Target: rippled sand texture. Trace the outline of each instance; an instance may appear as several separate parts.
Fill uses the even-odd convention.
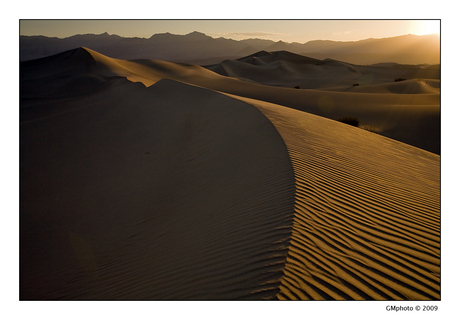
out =
[[[285,141],[291,157],[296,177],[296,194],[295,215],[292,238],[280,292],[278,299],[413,299],[417,300],[440,299],[440,159],[437,155],[355,128],[312,115],[270,104],[253,101],[256,106],[273,122]]]

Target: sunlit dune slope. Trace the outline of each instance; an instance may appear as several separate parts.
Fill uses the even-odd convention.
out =
[[[375,299],[379,300],[408,299],[423,300],[440,299],[440,156],[355,128],[294,110],[254,100],[242,99],[260,109],[273,123],[286,143],[294,169],[296,180],[296,200],[293,233],[279,299]]]
[[[440,94],[440,80],[430,79],[412,79],[396,82],[391,82],[382,84],[378,84],[361,86],[348,86],[327,88],[321,89],[323,90],[343,92],[362,93],[369,93],[392,94]]]
[[[255,108],[245,103],[211,91],[164,79],[148,88],[117,78],[95,93],[77,98],[69,102],[56,101],[54,112],[32,112],[32,105],[21,113],[33,113],[21,123],[20,199],[20,257],[20,298],[28,300],[86,299],[109,300],[115,299],[158,300],[270,299],[278,294],[291,233],[295,187],[292,166],[285,144],[271,122]]]

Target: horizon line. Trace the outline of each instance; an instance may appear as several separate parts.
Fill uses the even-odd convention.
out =
[[[180,34],[168,32],[153,33],[150,37],[139,37],[135,36],[131,37],[127,36],[122,36],[115,33],[110,34],[106,31],[102,33],[79,33],[71,35],[64,37],[53,36],[49,36],[42,34],[28,35],[30,34],[20,34],[20,36],[35,37],[45,37],[50,38],[65,39],[70,38],[76,36],[82,36],[89,35],[100,36],[104,35],[113,36],[117,36],[122,38],[133,39],[137,38],[140,39],[144,39],[148,40],[156,35],[160,35],[169,34],[175,36],[186,36],[191,34],[196,33],[204,35],[213,39],[225,39],[237,41],[252,40],[262,40],[271,41],[275,43],[281,42],[289,44],[297,43],[301,44],[305,44],[312,41],[320,41],[343,42],[356,42],[374,39],[384,39],[401,37],[406,36],[415,36],[419,37],[436,35],[440,37],[440,33],[435,33],[420,35],[410,33],[393,36],[384,37],[378,38],[370,37],[357,40],[341,40],[319,39],[310,40],[305,42],[289,42],[282,40],[278,40],[278,41],[266,38],[261,38],[257,37],[247,38],[237,40],[230,37],[227,38],[222,36],[220,37],[214,37],[200,31],[195,30],[185,34]]]

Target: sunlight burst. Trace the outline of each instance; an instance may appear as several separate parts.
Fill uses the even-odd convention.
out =
[[[417,20],[419,21],[414,21],[414,31],[413,33],[417,35],[424,35],[436,33],[439,34],[440,32],[440,21],[438,20]]]

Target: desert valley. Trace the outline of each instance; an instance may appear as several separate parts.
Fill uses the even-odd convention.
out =
[[[419,56],[412,61],[379,60],[397,56],[398,48],[370,62],[371,53],[359,64],[366,46],[350,48],[340,61],[338,44],[327,44],[333,51],[308,56],[295,50],[301,45],[270,44],[273,50],[257,46],[254,51],[242,46],[228,54],[181,56],[169,60],[130,54],[129,50],[108,52],[82,45],[33,56],[33,44],[29,44],[20,63],[20,300],[440,300],[440,159],[441,149],[440,66],[436,59],[423,62]],[[172,57],[173,46],[151,46]],[[178,44],[175,52],[185,51]],[[121,47],[129,48],[127,39]],[[407,46],[404,52],[416,51]]]

